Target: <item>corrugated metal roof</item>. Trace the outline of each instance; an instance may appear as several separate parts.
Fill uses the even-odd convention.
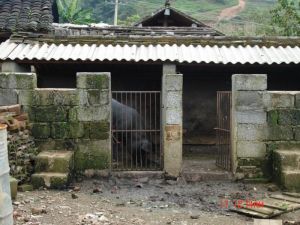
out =
[[[187,46],[183,45],[143,45],[139,46],[135,45],[98,45],[94,44],[90,45],[71,45],[39,43],[34,44],[18,43],[8,40],[0,45],[0,60],[43,60],[48,61],[53,60],[57,61],[60,60],[67,61],[65,60],[98,61],[131,61],[135,62],[144,61],[167,61],[183,63],[207,63],[226,64],[230,63],[235,64],[239,63],[243,64],[248,63],[252,64],[256,63],[261,64],[289,64],[291,63],[300,64],[300,49],[298,46],[294,47],[274,47],[244,46],[203,46],[199,45],[195,46],[191,45]]]

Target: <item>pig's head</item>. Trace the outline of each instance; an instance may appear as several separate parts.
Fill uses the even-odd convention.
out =
[[[142,139],[140,145],[142,151],[150,153],[152,150],[152,143],[146,139]]]

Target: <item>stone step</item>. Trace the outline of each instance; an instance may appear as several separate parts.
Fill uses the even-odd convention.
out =
[[[274,169],[275,173],[277,170],[278,172],[286,170],[296,170],[300,169],[300,151],[294,150],[279,150],[274,152]]]
[[[291,192],[300,192],[300,170],[285,170],[287,171],[282,171],[281,178],[281,183],[284,188]]]
[[[48,172],[44,172],[42,173],[36,173],[32,175],[31,180],[34,189],[37,189],[41,187],[44,187],[52,189],[62,189],[66,188],[70,178],[68,173],[58,173]]]
[[[74,153],[70,151],[44,151],[40,153],[39,153],[36,159],[35,172],[39,173],[42,172],[67,173],[69,173],[72,171],[73,167],[73,155]]]

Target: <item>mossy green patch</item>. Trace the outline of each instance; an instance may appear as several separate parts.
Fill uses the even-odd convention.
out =
[[[85,136],[85,132],[84,125],[83,123],[75,122],[69,122],[69,137],[72,138],[81,138]]]
[[[100,89],[98,90],[106,89],[108,88],[108,84],[109,80],[108,76],[99,74],[100,75],[90,75],[86,77],[86,88],[91,89]]]
[[[75,154],[75,169],[78,171],[83,171],[87,169],[96,169],[100,170],[102,169],[106,169],[110,167],[110,154],[100,150],[91,150],[87,152],[83,151],[77,151]]]
[[[31,179],[31,184],[32,184],[34,189],[37,189],[41,187],[45,187],[45,182],[43,178],[42,177],[33,175]]]
[[[271,110],[273,111],[269,111],[268,114],[268,124],[272,126],[276,125],[278,124],[279,114],[278,116],[278,111],[276,110]]]
[[[51,134],[52,138],[57,139],[62,139],[69,138],[70,136],[70,124],[65,122],[61,123],[52,123],[51,130]]]
[[[41,107],[33,107],[34,112],[35,116],[35,121],[38,122],[63,122],[67,121],[67,117],[69,108],[68,107],[50,106],[45,106]]]
[[[47,123],[34,123],[33,122],[31,131],[33,136],[38,139],[46,139],[50,137],[50,125]]]
[[[109,138],[110,123],[106,121],[99,121],[101,122],[96,122],[90,123],[90,137],[91,139],[95,139],[104,140]]]
[[[55,189],[62,189],[66,188],[66,186],[68,182],[68,178],[66,177],[51,177],[50,180],[50,188]]]

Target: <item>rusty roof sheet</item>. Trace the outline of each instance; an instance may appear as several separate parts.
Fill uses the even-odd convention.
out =
[[[296,64],[300,64],[300,48],[297,46],[292,47],[288,46],[271,47],[259,46],[231,46],[187,45],[153,45],[125,45],[82,44],[69,44],[25,43],[18,43],[8,40],[0,45],[0,60],[59,61],[117,61],[138,62],[142,61],[146,62],[151,61],[187,63],[197,63],[236,64],[238,63],[243,64],[288,64],[292,63]]]

